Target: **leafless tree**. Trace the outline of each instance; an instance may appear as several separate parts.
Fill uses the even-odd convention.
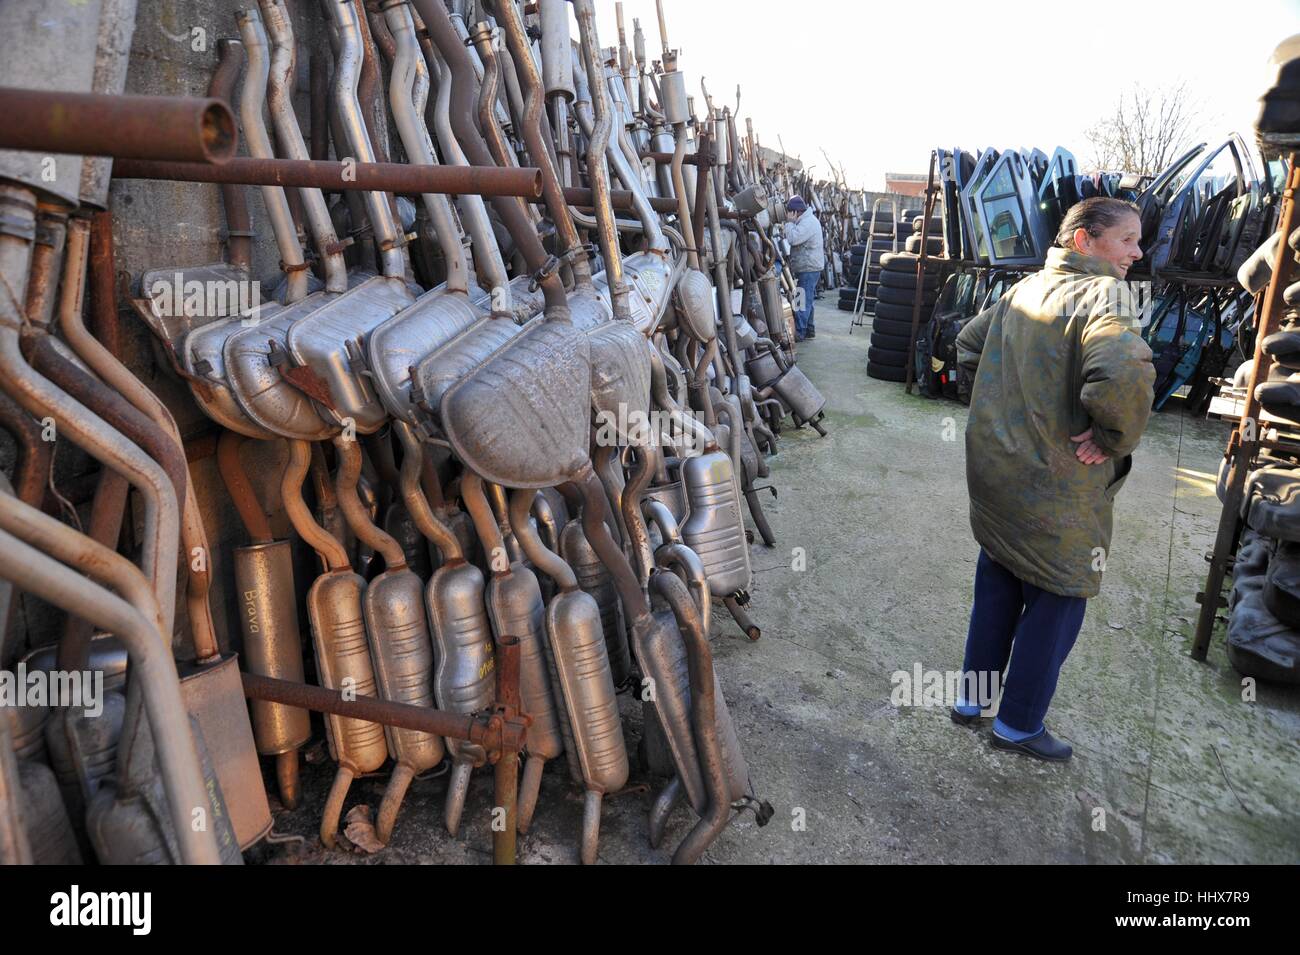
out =
[[[1122,94],[1110,114],[1097,122],[1085,132],[1094,150],[1093,160],[1096,168],[1147,175],[1156,175],[1190,145],[1193,137],[1202,125],[1199,106],[1192,98],[1185,83],[1152,90],[1140,87]]]

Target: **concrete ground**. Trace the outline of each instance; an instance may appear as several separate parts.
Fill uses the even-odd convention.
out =
[[[1114,541],[1102,594],[1090,604],[1080,639],[1065,667],[1047,723],[1076,749],[1070,764],[1050,766],[990,749],[987,727],[976,732],[951,724],[945,706],[894,706],[890,699],[896,671],[960,669],[977,547],[970,535],[964,486],[964,406],[905,395],[901,385],[866,378],[867,330],[854,330],[829,296],[818,302],[818,338],[800,347],[799,364],[827,398],[826,439],[808,430],[783,433],[770,480],[780,494],[763,502],[779,541],[774,549],[755,547],[752,613],[764,631],[758,643],[746,641],[724,612],[715,615],[714,656],[757,791],[776,811],[761,830],[748,813],[735,820],[705,857],[715,863],[927,862],[932,863],[1294,863],[1300,860],[1300,693],[1259,684],[1254,701],[1243,700],[1242,679],[1227,662],[1220,629],[1206,665],[1193,662],[1186,653],[1219,510],[1213,480],[1227,435],[1227,426],[1168,411],[1154,415],[1116,507]],[[321,848],[313,833],[332,769],[319,744],[307,772],[305,808],[276,812],[276,833],[304,836],[260,850],[259,859],[280,863],[490,862],[491,774],[476,773],[461,834],[454,841],[440,828],[445,776],[415,782],[389,848],[375,854]],[[645,840],[648,778],[635,771],[628,790],[606,800],[600,858],[611,863],[665,863],[695,817],[679,809],[663,849],[651,850]],[[560,764],[548,770],[533,831],[519,841],[521,862],[575,862],[581,803]],[[377,806],[384,779],[357,782],[348,803]],[[639,704],[623,696],[629,745],[640,735]]]

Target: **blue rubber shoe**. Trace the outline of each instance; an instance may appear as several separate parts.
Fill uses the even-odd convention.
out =
[[[992,744],[995,748],[1015,752],[1048,762],[1066,762],[1072,757],[1072,746],[1055,739],[1045,727],[1040,733],[1020,741],[1009,740],[994,731],[991,737]]]

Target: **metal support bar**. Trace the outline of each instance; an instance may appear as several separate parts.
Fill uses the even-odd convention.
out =
[[[337,190],[392,192],[402,194],[441,193],[463,195],[541,197],[541,170],[535,167],[517,168],[325,161],[320,160],[264,159],[238,157],[217,166],[194,163],[125,160],[114,163],[113,178],[225,183]]]
[[[934,181],[937,154],[932,150],[930,158],[925,204],[921,232],[920,252],[917,264],[916,285],[913,307],[913,313],[908,345],[905,378],[905,392],[911,395],[914,382],[915,344],[919,327],[921,307],[924,299],[924,286],[930,219],[934,208],[937,191]]]
[[[490,752],[518,752],[523,748],[528,720],[518,716],[508,718],[489,714],[464,714],[361,696],[348,701],[339,691],[243,672],[241,676],[246,697],[401,728],[419,731],[481,745]]]

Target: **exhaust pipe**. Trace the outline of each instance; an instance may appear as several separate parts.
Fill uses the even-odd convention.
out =
[[[327,569],[310,588],[307,600],[320,684],[329,689],[350,691],[359,696],[376,696],[373,667],[368,650],[362,606],[363,579],[352,570],[343,546],[314,520],[302,496],[302,484],[310,465],[311,451],[306,441],[289,441],[290,457],[282,478],[282,496],[286,512],[297,533],[322,557]],[[326,716],[327,736],[332,756],[339,766],[323,811],[320,832],[322,843],[330,849],[334,846],[344,800],[353,778],[380,769],[388,757],[382,725],[330,714]]]
[[[502,531],[509,526],[499,527],[485,496],[482,478],[468,471],[461,480],[461,492],[491,567],[492,576],[487,588],[486,599],[493,632],[498,638],[515,637],[519,644],[521,710],[532,718],[526,742],[526,760],[518,799],[517,816],[518,832],[527,832],[535,810],[545,762],[573,750],[570,729],[557,712],[543,648],[546,610],[536,575],[520,561],[510,559]],[[515,535],[523,543],[525,531],[533,531],[524,514],[524,527],[515,521]]]
[[[400,545],[373,523],[356,490],[362,467],[362,452],[356,442],[341,436],[334,441],[339,463],[335,489],[345,518],[358,539],[383,557],[386,569],[365,587],[363,610],[375,678],[381,698],[417,706],[433,706],[432,684],[433,652],[421,596],[423,584],[407,566]],[[445,752],[442,738],[428,733],[385,726],[390,751],[396,763],[377,814],[375,831],[380,841],[387,844],[403,798],[414,776],[440,763]]]
[[[124,558],[8,496],[0,494],[0,508],[6,529],[0,531],[0,578],[22,581],[22,586],[47,601],[116,634],[127,647],[135,679],[139,680],[158,751],[160,772],[183,861],[189,864],[220,864],[215,828],[197,829],[191,825],[194,809],[211,806],[189,727],[174,664],[157,623],[162,614],[153,591],[138,570]],[[131,602],[83,578],[58,560],[90,570],[129,598]],[[18,527],[37,544],[32,546],[10,532]],[[152,621],[140,608],[147,608],[155,615]]]
[[[227,430],[219,438],[217,459],[220,474],[252,543],[234,548],[234,571],[247,672],[299,683],[305,679],[295,601],[288,596],[296,594],[290,541],[273,539],[270,523],[253,493],[239,454],[245,438]],[[311,736],[309,713],[305,710],[257,700],[251,702],[254,737],[258,753],[275,757],[277,782],[282,805],[295,810],[300,798],[298,750]]]

